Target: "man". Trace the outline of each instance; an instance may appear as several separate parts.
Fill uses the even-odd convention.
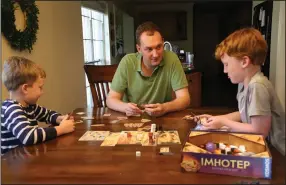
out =
[[[122,112],[125,112],[128,117],[142,112],[142,106],[144,107],[146,112],[151,116],[160,116],[168,112],[181,110],[186,108],[190,103],[190,98],[188,90],[188,83],[184,72],[180,62],[176,54],[169,51],[164,51],[163,46],[164,40],[159,28],[153,22],[146,22],[140,25],[139,25],[136,31],[136,43],[137,53],[128,54],[123,57],[113,78],[109,94],[107,98],[107,106],[111,109]],[[176,98],[172,100],[172,91],[175,91]]]

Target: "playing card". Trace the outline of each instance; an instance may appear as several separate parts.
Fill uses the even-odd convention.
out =
[[[158,138],[158,145],[163,144],[178,144],[182,143],[180,141],[179,135],[177,131],[162,131],[157,133],[159,134]]]
[[[90,120],[95,118],[92,116],[82,116],[84,117],[80,117],[85,120]]]
[[[112,124],[114,124],[119,122],[121,120],[113,120],[109,122]]]
[[[86,113],[83,112],[79,112],[75,114],[82,115]]]
[[[137,136],[139,132],[135,131],[122,131],[118,140],[117,144],[141,144],[142,134],[141,136]]]
[[[142,124],[143,123],[150,122],[152,120],[146,119],[141,119]]]
[[[171,153],[169,147],[161,147],[160,150],[159,154],[164,155],[173,155],[172,151]]]
[[[166,153],[170,152],[169,147],[161,147],[160,149],[160,153]]]
[[[147,132],[144,132],[143,137],[141,141],[142,146],[156,146],[157,142],[156,135],[154,138],[154,134],[156,133]]]
[[[89,125],[95,127],[105,126],[105,124],[92,124],[94,125]]]
[[[187,115],[185,116],[181,119],[188,120],[194,120],[194,116],[190,115]]]
[[[104,138],[108,136],[111,133],[108,131],[88,131],[78,140],[81,141],[99,141],[104,140]]]
[[[77,120],[79,121],[75,121],[75,124],[83,123],[83,121],[81,120]]]
[[[130,116],[136,117],[140,117],[142,115],[140,114],[135,114]]]
[[[117,117],[118,120],[124,120],[128,119],[128,117]]]
[[[120,134],[121,133],[111,133],[110,135],[106,137],[100,146],[115,146],[119,138]]]
[[[136,130],[141,131],[150,131],[151,127],[150,125],[146,125],[148,126],[144,126],[143,128],[139,128]],[[142,124],[142,126],[143,126],[143,125]]]

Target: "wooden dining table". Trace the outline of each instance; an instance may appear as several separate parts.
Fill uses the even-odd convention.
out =
[[[74,120],[80,120],[82,116],[93,116],[94,120],[83,120],[83,123],[76,124],[75,131],[44,143],[28,146],[18,147],[4,154],[1,158],[1,183],[6,184],[10,183],[15,184],[25,183],[26,184],[49,184],[54,183],[58,184],[62,183],[69,184],[100,184],[104,183],[121,184],[139,183],[174,184],[240,184],[244,183],[277,184],[285,184],[285,156],[281,155],[275,148],[269,146],[272,157],[272,179],[260,179],[204,173],[183,172],[180,166],[182,145],[185,141],[189,131],[196,126],[195,122],[181,119],[186,115],[190,115],[191,112],[195,114],[210,114],[214,115],[223,114],[233,111],[229,109],[213,108],[204,108],[188,109],[181,111],[170,113],[160,117],[150,117],[151,122],[143,124],[146,125],[153,123],[161,125],[164,130],[177,130],[180,136],[181,144],[168,145],[173,155],[159,155],[160,146],[119,145],[113,146],[100,146],[101,141],[79,141],[79,139],[86,131],[93,130],[107,130],[113,132],[119,132],[125,130],[137,130],[134,128],[128,128],[124,127],[124,122],[140,122],[140,117],[130,117],[126,120],[115,123],[110,123],[118,117],[126,115],[113,111],[107,108],[78,108],[73,111]],[[141,157],[136,157],[136,151],[141,151]],[[84,112],[84,115],[78,115],[77,112]],[[112,114],[109,116],[102,116],[106,113]],[[99,124],[105,124],[100,126],[95,126]]]

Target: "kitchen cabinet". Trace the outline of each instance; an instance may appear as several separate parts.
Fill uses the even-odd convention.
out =
[[[192,71],[190,72],[186,72],[186,76],[188,83],[188,88],[191,100],[190,107],[193,108],[201,107],[201,92],[202,94],[201,87],[201,72],[196,72]],[[173,91],[173,99],[175,99],[175,94]]]
[[[201,107],[201,92],[202,94],[201,87],[201,73],[199,72],[192,72],[194,73],[190,73],[186,74],[186,77],[189,85],[188,87],[190,95],[191,100],[190,107],[194,107],[193,108],[197,107]]]

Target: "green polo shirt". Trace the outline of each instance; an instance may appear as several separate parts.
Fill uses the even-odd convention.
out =
[[[160,64],[155,69],[150,77],[144,76],[141,67],[141,63],[142,55],[138,53],[134,53],[125,55],[120,62],[111,84],[111,89],[115,91],[120,93],[124,93],[123,100],[125,102],[132,102],[137,104],[156,103],[161,103],[168,102],[172,100],[172,92],[188,86],[187,80],[181,64],[176,54],[172,52],[168,51],[164,51],[162,60]]]

